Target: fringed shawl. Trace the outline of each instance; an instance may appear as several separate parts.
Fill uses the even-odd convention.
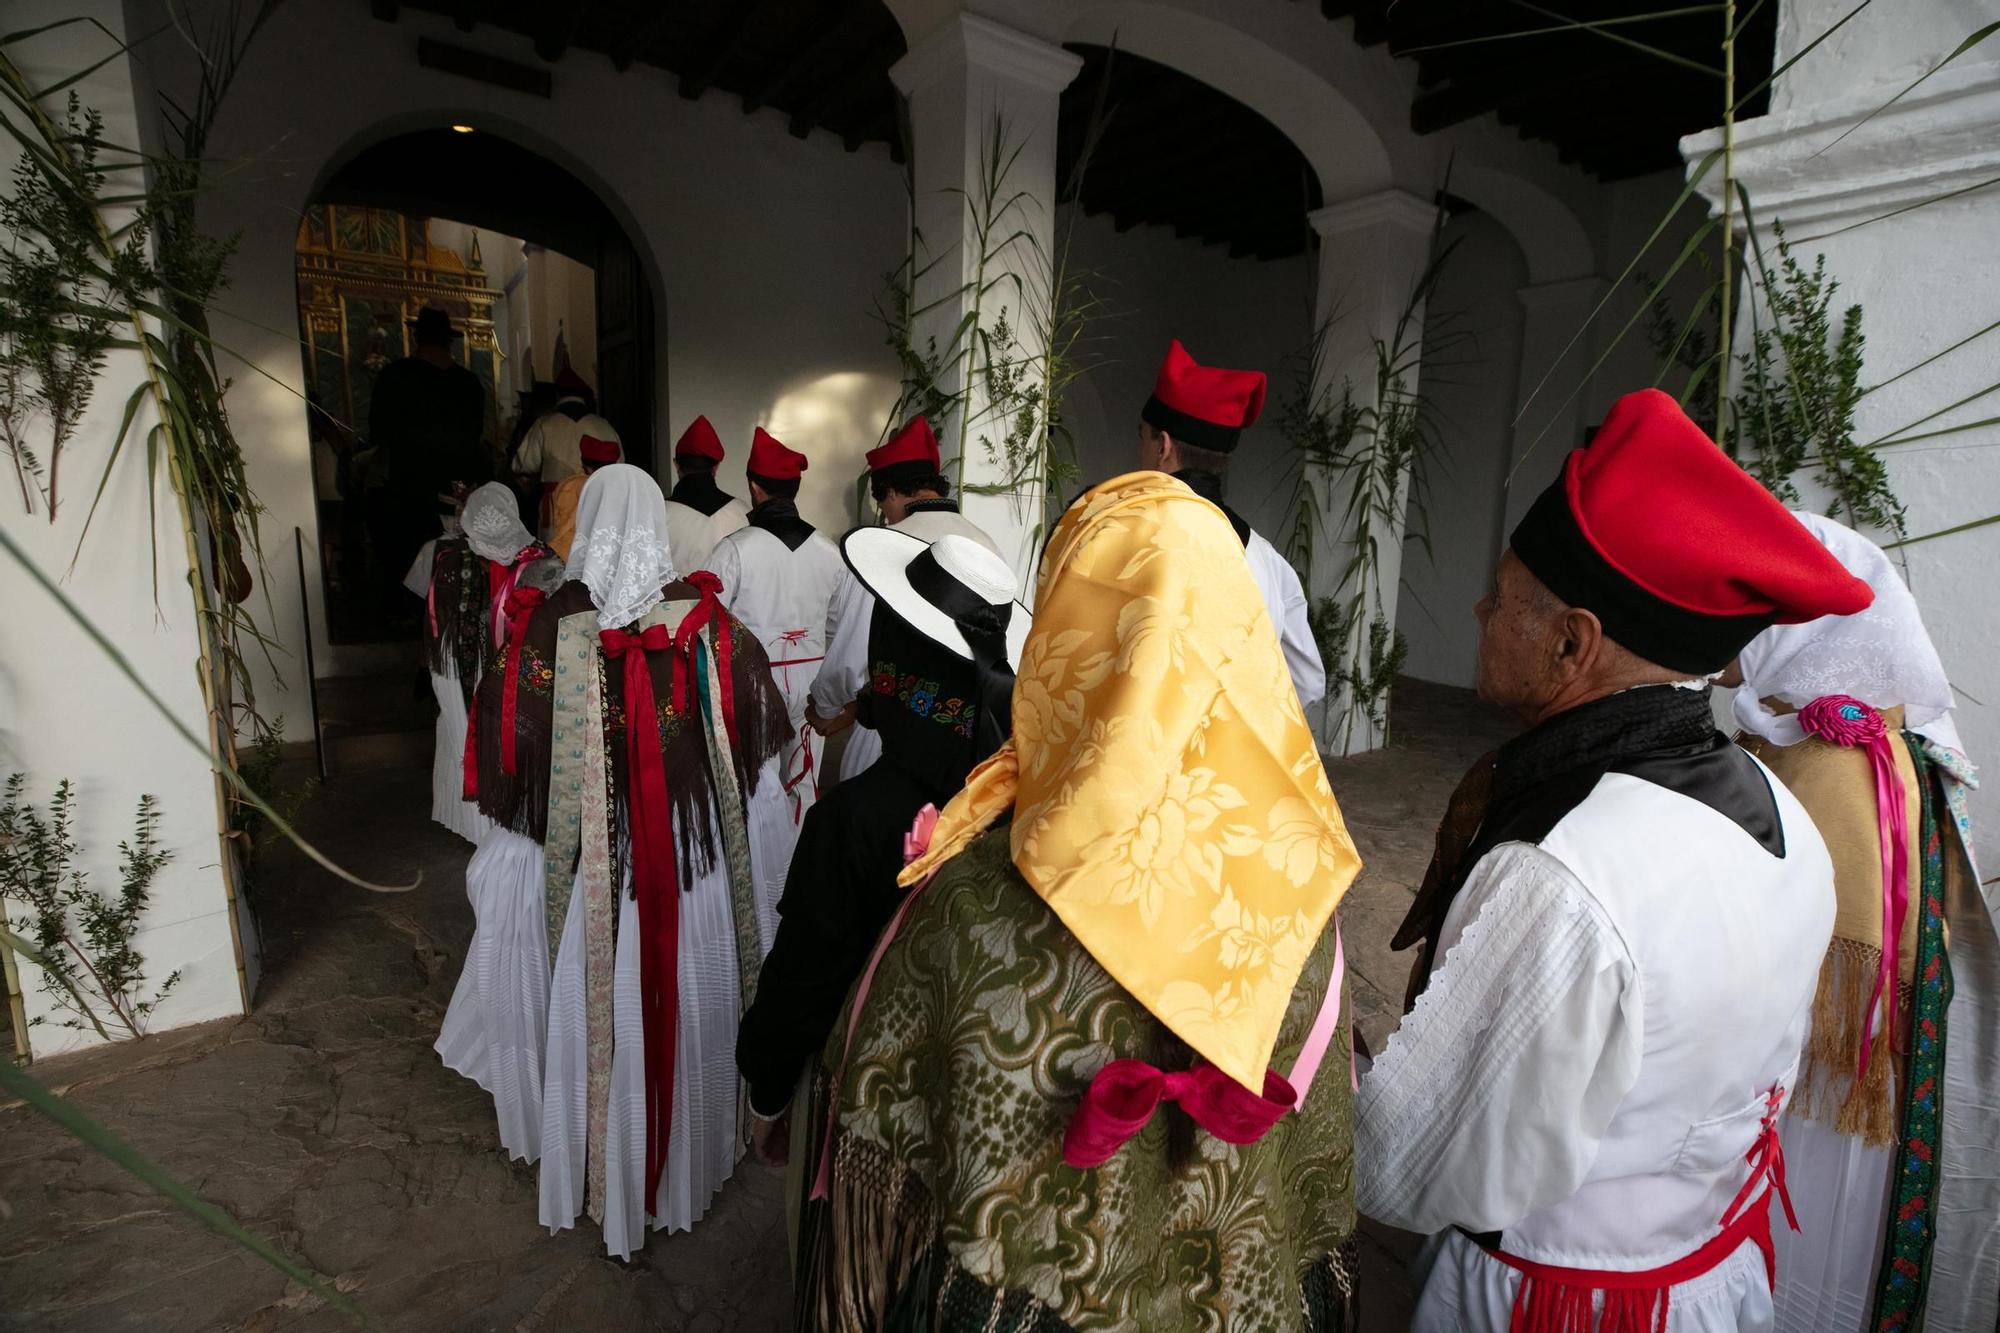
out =
[[[424,621],[425,650],[431,673],[456,680],[469,707],[490,640],[484,636],[489,598],[485,561],[472,551],[464,537],[439,538],[434,549],[432,575]]]
[[[535,610],[527,624],[516,670],[514,733],[515,772],[506,773],[503,761],[504,671],[492,670],[479,682],[477,731],[478,795],[480,810],[501,825],[543,843],[546,839],[558,628],[563,618],[593,609],[590,593],[580,581],[566,583]],[[753,634],[732,617],[731,683],[737,732],[732,758],[740,793],[752,792],[763,763],[780,752],[791,735],[786,705],[773,680],[766,652]],[[649,664],[659,705],[662,745],[677,834],[712,859],[716,845],[708,747],[701,726],[685,726],[687,719],[673,709],[672,666],[668,654],[655,654]],[[620,672],[607,672],[604,677],[605,725],[615,793],[624,791],[625,769],[623,681]],[[683,582],[666,585],[666,603],[695,601],[699,593]]]
[[[1194,1130],[1188,1160],[1176,1170],[1172,1142],[1193,1129],[1177,1109],[1160,1113],[1105,1165],[1085,1172],[1063,1164],[1064,1131],[1094,1073],[1114,1058],[1191,1059],[1160,1022],[1109,976],[1012,866],[1005,825],[985,833],[942,867],[883,956],[841,1077],[829,1199],[808,1206],[797,1285],[800,1327],[859,1333],[881,1329],[1008,1330],[1088,1328],[1309,1330],[1322,1333],[1351,1328],[1352,1106],[1348,1077],[1329,1070],[1313,1084],[1305,1105],[1252,1146],[1234,1147]],[[1334,935],[1327,931],[1312,949],[1279,1030],[1274,1057],[1282,1066],[1301,1050],[1333,971]],[[826,1058],[836,1064],[848,1035],[838,1023]]]
[[[1908,1026],[1916,957],[1919,912],[1906,915],[1902,940],[1896,941],[1899,1033],[1877,1023],[1866,1074],[1858,1086],[1854,1077],[1873,986],[1882,959],[1882,860],[1875,778],[1867,754],[1859,748],[1841,747],[1811,736],[1793,745],[1779,745],[1747,733],[1739,741],[1779,777],[1812,817],[1833,860],[1836,902],[1835,934],[1822,967],[1813,1008],[1812,1025],[1792,1106],[1796,1112],[1879,1146],[1898,1141],[1896,1082],[1910,1046]],[[1916,846],[1924,792],[1912,764],[1900,707],[1883,710],[1897,772],[1902,782],[1911,847],[1908,859],[1910,902],[1919,902],[1922,859]]]

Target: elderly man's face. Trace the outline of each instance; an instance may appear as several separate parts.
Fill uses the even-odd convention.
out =
[[[1551,614],[1555,603],[1510,549],[1501,558],[1491,590],[1474,607],[1480,630],[1476,684],[1479,697],[1523,716],[1530,716],[1558,687],[1552,672],[1560,652],[1561,629]]]

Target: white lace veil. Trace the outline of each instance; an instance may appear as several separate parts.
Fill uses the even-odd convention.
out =
[[[566,566],[567,577],[580,580],[589,588],[601,628],[621,628],[631,624],[663,599],[662,587],[676,577],[667,544],[665,498],[653,476],[630,464],[612,464],[599,468],[585,484],[578,502],[575,537]]]
[[[1903,706],[1906,726],[1956,751],[1963,749],[1950,713],[1956,700],[1938,654],[1923,624],[1916,602],[1886,554],[1869,539],[1831,519],[1799,511],[1796,516],[1850,572],[1868,583],[1875,594],[1872,606],[1854,616],[1830,616],[1802,624],[1772,626],[1745,647],[1740,659],[1745,684],[1735,694],[1734,711],[1741,726],[1782,746],[1797,743],[1805,735],[1795,715],[1773,713],[1761,700],[1775,697],[1798,708],[1828,694],[1847,694],[1878,708]]]
[[[504,483],[488,482],[472,491],[465,501],[460,517],[461,528],[474,552],[485,559],[509,565],[523,549],[534,542],[535,537],[521,522],[515,495]]]

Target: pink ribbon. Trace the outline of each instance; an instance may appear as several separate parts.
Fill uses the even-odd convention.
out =
[[[1255,1143],[1289,1111],[1303,1105],[1337,1027],[1344,985],[1344,943],[1335,917],[1335,962],[1319,1011],[1289,1078],[1267,1070],[1262,1095],[1251,1092],[1210,1065],[1167,1074],[1139,1060],[1118,1060],[1104,1066],[1093,1079],[1065,1134],[1064,1157],[1070,1165],[1088,1169],[1102,1164],[1143,1127],[1164,1099],[1178,1102],[1203,1128],[1228,1143]],[[809,1199],[828,1198],[840,1086],[860,1019],[881,961],[917,899],[935,877],[935,871],[911,889],[882,933],[855,989],[840,1064],[831,1078],[820,1152]],[[936,806],[926,804],[903,839],[906,865],[926,853],[940,816]],[[1359,1087],[1350,1033],[1349,1053],[1350,1087]]]
[[[1883,876],[1881,959],[1865,1017],[1856,1081],[1866,1076],[1878,1002],[1882,1006],[1885,1026],[1893,1043],[1896,1030],[1897,988],[1896,981],[1904,922],[1908,908],[1908,831],[1904,788],[1896,766],[1886,723],[1880,712],[1864,702],[1846,695],[1827,695],[1808,703],[1797,715],[1804,731],[1838,746],[1867,748],[1873,765],[1878,811],[1878,828]]]

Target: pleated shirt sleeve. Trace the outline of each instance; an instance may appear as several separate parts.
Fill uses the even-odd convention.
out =
[[[1443,964],[1361,1085],[1356,1104],[1356,1201],[1361,1213],[1409,1230],[1430,1233],[1456,1225],[1474,1232],[1498,1231],[1573,1194],[1586,1178],[1611,1117],[1638,1077],[1643,1026],[1640,976],[1628,946],[1593,895],[1561,861],[1538,847],[1512,842],[1487,853],[1469,875],[1440,944]]]
[[[827,718],[854,701],[868,684],[868,642],[875,599],[857,579],[848,571],[835,598],[829,619],[830,633],[824,659],[809,692],[815,712]]]

